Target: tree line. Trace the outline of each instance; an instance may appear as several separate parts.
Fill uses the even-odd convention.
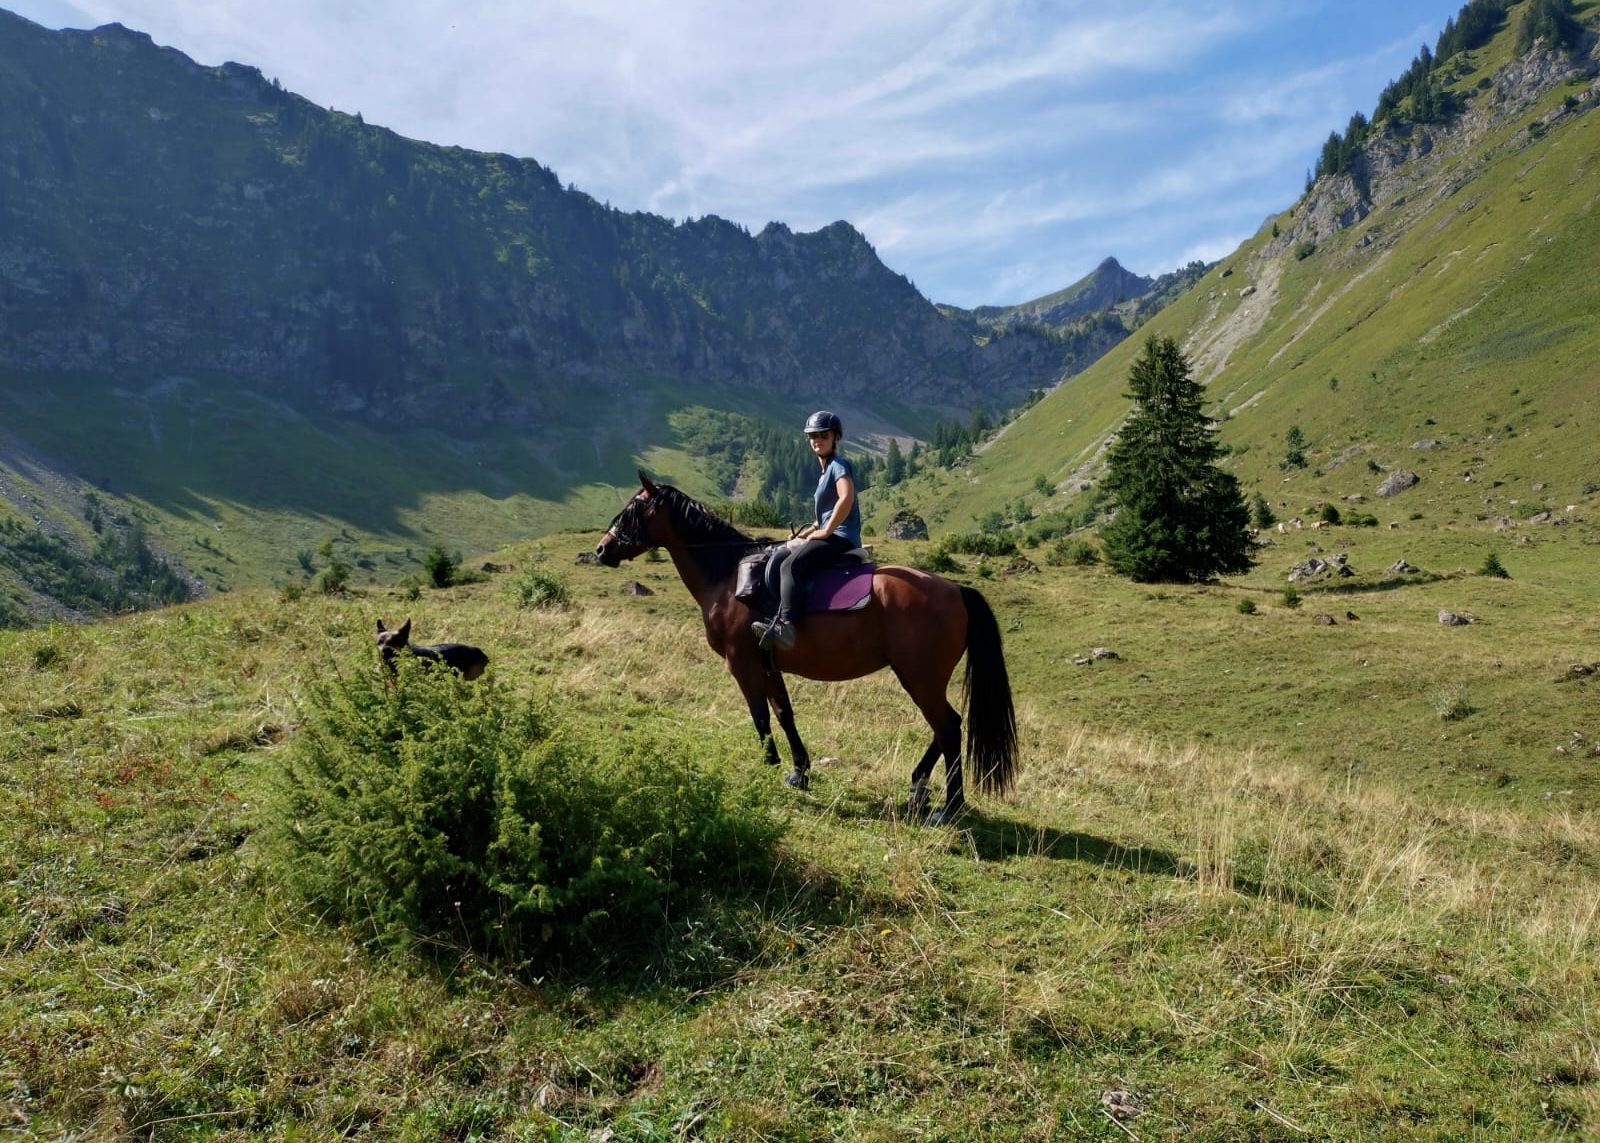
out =
[[[1352,116],[1343,132],[1332,131],[1324,144],[1313,172],[1307,176],[1307,190],[1320,177],[1350,173],[1370,134],[1381,124],[1428,124],[1448,122],[1464,108],[1465,98],[1447,87],[1452,77],[1442,72],[1456,56],[1487,44],[1506,24],[1514,0],[1470,0],[1455,17],[1448,20],[1433,49],[1424,44],[1405,72],[1383,89],[1371,118],[1358,111]],[[1527,0],[1518,24],[1517,51],[1526,53],[1541,37],[1549,47],[1569,50],[1577,46],[1583,34],[1571,0]]]

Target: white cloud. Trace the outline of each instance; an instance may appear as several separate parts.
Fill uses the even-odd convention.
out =
[[[1301,173],[1330,127],[1375,100],[1382,72],[1398,73],[1429,32],[1414,6],[1437,6],[1440,25],[1458,0],[1417,0],[1402,18],[1388,0],[1216,0],[1205,5],[1166,0],[899,0],[894,5],[845,0],[697,0],[669,5],[622,0],[275,0],[267,14],[258,0],[16,0],[22,7],[85,25],[117,20],[210,65],[228,59],[254,64],[301,94],[417,138],[536,158],[602,201],[677,217],[716,213],[755,228],[775,218],[804,229],[845,217],[859,226],[889,263],[941,298],[976,305],[991,288],[1032,296],[1056,289],[1109,254],[1173,265],[1253,225],[1298,192]]]

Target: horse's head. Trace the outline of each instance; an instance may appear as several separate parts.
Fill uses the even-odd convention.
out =
[[[641,487],[613,520],[594,550],[602,565],[615,568],[624,560],[630,560],[661,543],[657,533],[658,525],[656,510],[660,500],[659,488],[640,470]]]

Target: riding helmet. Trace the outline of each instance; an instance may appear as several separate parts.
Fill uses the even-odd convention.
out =
[[[804,432],[807,434],[830,431],[837,432],[842,436],[842,422],[838,415],[828,410],[818,410],[809,416],[805,424]]]

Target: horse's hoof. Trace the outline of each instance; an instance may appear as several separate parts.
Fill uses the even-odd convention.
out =
[[[803,790],[809,789],[809,777],[807,773],[799,770],[792,770],[784,779],[786,784],[796,789]]]
[[[930,826],[942,826],[952,824],[962,811],[964,807],[947,807],[930,813],[926,819],[926,824]]]
[[[907,816],[914,819],[922,817],[928,813],[928,790],[925,783],[913,783],[907,801]]]

